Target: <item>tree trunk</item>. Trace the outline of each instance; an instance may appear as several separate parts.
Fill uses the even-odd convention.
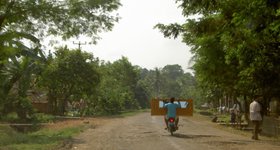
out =
[[[251,124],[251,122],[249,116],[249,100],[248,100],[246,95],[244,95],[244,114],[245,120],[249,123],[247,124]]]

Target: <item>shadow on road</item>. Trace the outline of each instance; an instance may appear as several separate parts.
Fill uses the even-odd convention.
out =
[[[178,133],[177,133],[173,135],[174,137],[179,138],[187,138],[185,139],[190,138],[196,138],[211,137],[218,137],[220,136],[210,135],[193,135],[187,134],[189,135]]]
[[[218,146],[216,145],[220,146],[227,145],[232,145],[230,146],[235,145],[247,145],[251,142],[250,141],[246,141],[238,140],[240,141],[234,140],[236,141],[208,141],[204,143],[208,143],[206,144],[211,145]]]

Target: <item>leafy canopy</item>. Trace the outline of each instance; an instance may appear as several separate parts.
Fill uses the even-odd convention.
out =
[[[193,19],[187,19],[185,23],[180,25],[176,23],[168,25],[158,24],[155,27],[159,29],[166,37],[176,37],[179,35],[183,35],[183,42],[191,46],[194,56],[193,61],[195,62],[193,68],[195,71],[196,77],[199,82],[206,90],[204,93],[209,93],[206,91],[221,91],[229,95],[246,95],[261,94],[266,97],[279,96],[280,70],[279,62],[280,58],[279,52],[280,40],[280,20],[279,15],[280,1],[276,0],[175,0],[182,9],[182,14],[186,17],[196,15],[200,17]]]
[[[64,39],[67,39],[71,37],[82,35],[93,37],[93,41],[97,39],[96,35],[102,31],[111,30],[114,22],[118,21],[118,16],[111,15],[110,13],[118,9],[120,5],[119,0],[1,0],[0,5],[0,32],[7,31],[14,31],[28,33],[37,37],[43,37],[47,35],[51,35],[60,36]]]

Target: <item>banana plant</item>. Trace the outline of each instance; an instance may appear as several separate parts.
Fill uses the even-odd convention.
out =
[[[8,112],[14,109],[18,114],[21,119],[26,119],[27,113],[31,111],[30,103],[27,99],[27,92],[30,88],[32,81],[32,76],[39,73],[40,69],[46,60],[40,48],[39,40],[35,37],[31,35],[25,33],[15,32],[7,32],[0,34],[0,49],[2,54],[0,60],[0,78],[1,82],[0,97],[0,111],[3,113]],[[23,42],[23,38],[25,41],[29,41],[31,46],[26,46],[27,42]]]

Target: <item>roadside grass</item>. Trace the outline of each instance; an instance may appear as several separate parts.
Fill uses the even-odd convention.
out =
[[[35,113],[30,117],[28,122],[31,123],[44,123],[53,122],[55,120],[55,116],[42,113]],[[22,119],[21,121],[20,119],[15,112],[11,112],[13,113],[10,113],[5,116],[1,116],[0,119],[2,120],[0,120],[1,122],[18,123],[22,123]]]
[[[72,137],[82,132],[91,127],[90,124],[86,124],[82,123],[84,124],[79,124],[71,126],[61,127],[57,129],[50,128],[46,128],[44,127],[35,132],[30,132],[24,133],[18,132],[12,128],[8,125],[0,125],[0,150],[54,150],[62,148],[66,149],[65,148],[65,142],[69,141],[71,142]],[[109,115],[106,117],[126,117],[136,115],[143,112],[148,112],[151,110],[149,109],[142,109],[140,110],[132,110],[124,111],[119,114],[115,115]],[[53,119],[49,119],[49,117],[39,115],[38,119],[41,123],[43,119],[45,121],[43,122],[53,121]]]
[[[62,128],[58,130],[53,130],[46,128],[44,128],[36,132],[24,133],[20,133],[15,131],[15,130],[8,126],[0,126],[0,150],[48,150],[57,149],[57,148],[62,146],[65,141],[70,140],[75,135],[81,132],[86,129],[86,125],[81,125],[77,126],[64,128]]]

